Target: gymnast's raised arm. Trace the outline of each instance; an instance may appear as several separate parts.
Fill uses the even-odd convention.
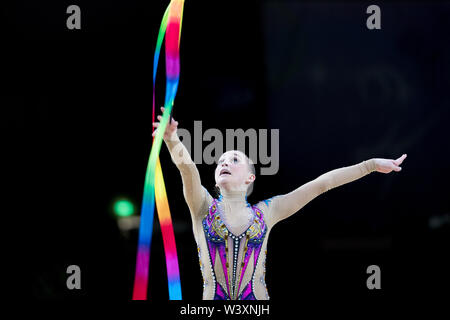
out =
[[[301,186],[288,194],[277,196],[272,199],[272,208],[266,218],[268,224],[272,225],[294,214],[309,202],[321,194],[331,189],[356,180],[374,171],[385,173],[389,173],[393,171],[397,172],[401,170],[399,166],[408,155],[404,154],[396,160],[376,158],[370,159],[354,165],[340,168],[330,171],[307,183]]]
[[[164,135],[164,141],[169,151],[173,161],[179,170],[182,178],[183,186],[183,194],[190,210],[193,221],[199,219],[201,214],[200,210],[204,203],[206,195],[206,189],[202,188],[199,172],[188,151],[179,138],[176,131],[177,131],[178,122],[172,117],[172,121],[168,123]],[[159,127],[159,123],[155,122],[153,124],[154,127]],[[162,116],[158,116],[156,119],[161,120]],[[152,136],[156,135],[157,130],[155,130]],[[164,107],[161,107],[162,112],[164,112]]]

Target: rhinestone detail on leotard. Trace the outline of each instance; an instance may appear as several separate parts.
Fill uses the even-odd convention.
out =
[[[244,233],[238,236],[231,234],[222,220],[219,213],[218,199],[213,199],[213,203],[210,205],[208,213],[203,220],[203,227],[205,236],[207,241],[212,274],[214,281],[214,299],[229,300],[255,300],[254,291],[254,275],[261,249],[267,230],[261,210],[256,206],[249,206],[252,210],[254,214],[253,222]],[[245,271],[253,252],[254,252],[254,259],[251,280],[242,291],[240,295],[238,295]],[[226,286],[224,289],[216,280],[214,268],[217,251],[221,260],[216,262],[222,264]],[[233,248],[231,279],[228,274],[228,258],[229,254],[228,241],[228,237],[232,238]],[[238,266],[238,252],[241,244],[241,240],[245,237],[244,249],[242,261]]]

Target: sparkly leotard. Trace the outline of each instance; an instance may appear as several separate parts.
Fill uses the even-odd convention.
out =
[[[198,253],[203,282],[203,299],[258,300],[269,299],[265,283],[265,262],[267,251],[267,243],[271,228],[278,222],[294,214],[312,200],[321,194],[336,187],[353,181],[375,171],[375,160],[371,159],[363,161],[357,164],[332,170],[321,175],[315,179],[304,184],[289,193],[276,196],[251,206],[246,202],[245,191],[223,191],[223,198],[214,199],[202,185],[198,171],[187,150],[180,141],[177,135],[173,135],[170,139],[165,141],[173,160],[181,174],[183,185],[183,193],[191,214],[194,237],[197,244]],[[242,221],[247,217],[251,217],[245,225]],[[228,219],[233,220],[232,225],[227,223]],[[235,233],[231,232],[234,228]]]
[[[239,235],[235,235],[230,232],[222,219],[221,208],[219,204],[222,198],[214,199],[209,208],[208,213],[205,217],[202,222],[204,232],[207,243],[210,262],[213,272],[214,300],[257,300],[253,291],[253,285],[255,268],[249,268],[249,265],[257,266],[263,242],[267,232],[267,229],[262,211],[256,206],[247,205],[252,209],[254,215],[251,224],[246,231]],[[220,268],[223,273],[223,277],[217,277],[215,270]],[[244,282],[243,280],[246,273],[251,274],[251,278]]]
[[[271,199],[250,206],[246,199],[245,192],[236,191],[224,192],[218,199],[214,199],[204,187],[204,203],[198,211],[202,212],[201,219],[193,221],[194,236],[196,241],[203,280],[203,299],[213,300],[265,300],[269,299],[265,281],[265,263],[267,251],[267,242],[270,229],[265,220],[265,213],[270,212],[270,205]],[[231,225],[227,223],[231,219]]]

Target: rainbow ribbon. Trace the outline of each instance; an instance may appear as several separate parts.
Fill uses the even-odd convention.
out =
[[[133,300],[146,300],[147,298],[150,251],[153,225],[155,196],[158,215],[163,239],[166,261],[169,295],[169,300],[181,300],[181,288],[178,263],[175,240],[170,212],[159,156],[164,133],[169,119],[178,87],[180,70],[179,55],[182,19],[184,4],[184,0],[172,0],[165,11],[159,31],[154,57],[153,82],[153,106],[152,123],[155,118],[155,88],[156,74],[162,41],[165,35],[166,69],[166,84],[165,109],[151,149],[146,173],[142,205],[136,266],[133,294]]]

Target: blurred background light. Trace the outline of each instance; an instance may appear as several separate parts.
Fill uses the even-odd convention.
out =
[[[113,208],[114,214],[118,216],[119,217],[128,217],[134,214],[135,210],[135,206],[134,205],[130,200],[126,199],[118,199],[120,200],[116,200],[113,204]]]

